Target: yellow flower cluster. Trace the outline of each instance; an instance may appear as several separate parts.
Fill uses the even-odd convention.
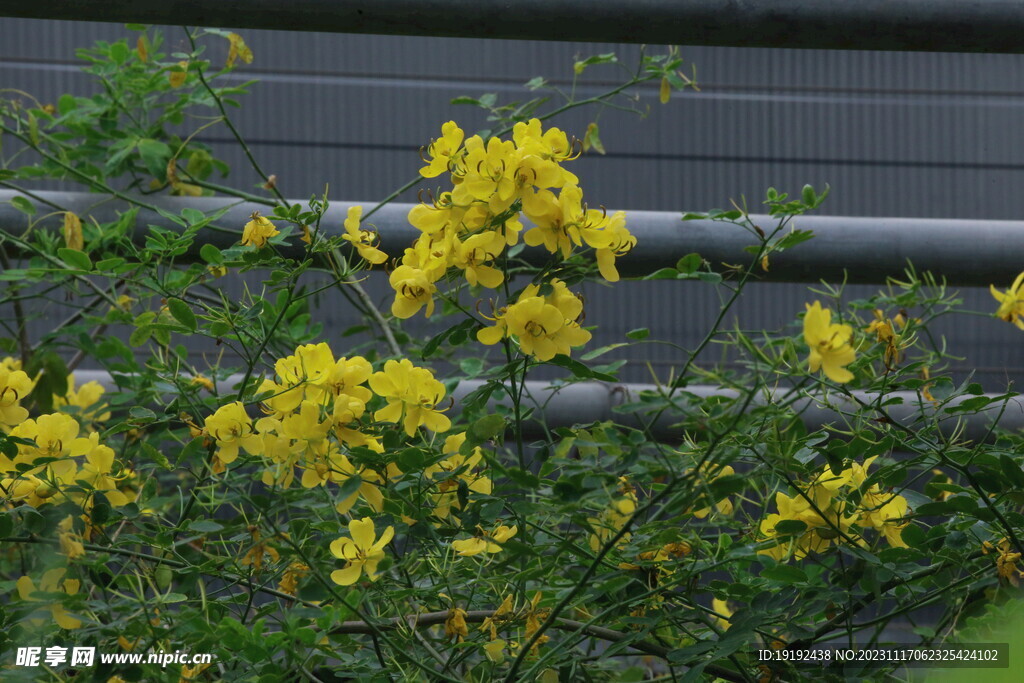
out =
[[[908,512],[908,504],[903,496],[883,492],[876,483],[864,491],[863,486],[868,476],[867,471],[877,456],[871,456],[862,465],[856,462],[837,476],[827,467],[799,494],[791,498],[780,492],[776,494],[777,514],[770,514],[760,523],[760,532],[763,541],[775,541],[774,545],[758,551],[780,561],[792,555],[801,559],[812,553],[818,553],[844,541],[867,545],[858,533],[864,529],[874,529],[884,536],[892,547],[906,547],[901,536],[902,530],[910,523],[902,521]],[[777,532],[777,526],[783,521],[796,521],[804,524],[804,530],[794,535]],[[855,503],[849,500],[851,493],[860,492],[860,499]]]
[[[114,450],[99,442],[99,434],[92,430],[92,425],[101,423],[111,416],[102,401],[103,387],[96,382],[88,382],[76,390],[74,375],[67,377],[68,391],[64,396],[54,396],[54,406],[62,411],[28,418],[28,412],[21,404],[36,385],[21,368],[19,361],[7,357],[0,362],[0,429],[16,440],[17,452],[12,454],[0,453],[0,505],[24,504],[36,507],[50,503],[74,502],[88,512],[92,507],[95,492],[102,493],[112,506],[121,506],[129,503],[129,496],[119,489],[131,473],[116,464]],[[83,423],[89,431],[88,436],[80,436]]]
[[[637,242],[625,227],[625,215],[621,211],[612,215],[587,208],[576,176],[561,166],[579,155],[564,133],[555,127],[544,131],[538,118],[515,124],[512,141],[474,136],[466,139],[463,131],[451,120],[442,126],[442,136],[426,147],[421,175],[430,179],[448,172],[454,188],[427,203],[416,205],[409,213],[409,222],[422,233],[410,248],[406,249],[400,264],[391,274],[390,283],[396,294],[391,312],[398,318],[409,318],[425,306],[427,315],[432,315],[435,284],[453,267],[461,271],[470,284],[496,289],[506,277],[494,264],[507,248],[518,243],[523,227],[520,212],[534,224],[522,237],[528,246],[542,246],[566,259],[578,246],[595,249],[600,272],[609,281],[619,280],[614,259],[628,252]]]
[[[620,530],[636,511],[638,502],[633,486],[629,484],[625,477],[620,477],[619,497],[612,500],[610,504],[597,517],[587,518],[593,531],[589,538],[589,546],[595,552],[599,552],[603,545],[609,541]],[[627,533],[622,536],[617,545],[625,544],[630,540],[631,534]]]
[[[328,343],[300,345],[292,355],[276,360],[274,378],[264,380],[259,387],[264,416],[254,421],[240,401],[227,404],[205,419],[203,432],[215,448],[215,470],[220,472],[244,451],[263,460],[262,481],[269,486],[290,487],[298,474],[300,485],[307,488],[331,484],[339,486],[358,476],[360,487],[336,504],[339,512],[346,515],[361,498],[378,513],[383,507],[382,486],[402,473],[394,463],[377,466],[352,463],[350,448],[361,448],[383,454],[382,429],[385,423],[395,423],[410,438],[422,427],[442,435],[451,429],[451,420],[443,413],[446,388],[428,369],[414,366],[408,359],[390,360],[376,373],[368,360],[360,356],[335,358]],[[466,456],[459,452],[466,438],[465,432],[447,435],[444,445],[445,458],[424,468],[423,477],[432,484],[433,515],[443,519],[462,507],[457,492],[463,482],[469,492],[486,495],[491,492],[491,480],[477,471],[484,455],[479,446]],[[366,406],[377,396],[385,405],[371,413]]]
[[[581,328],[577,321],[582,312],[582,302],[561,280],[553,279],[550,283],[551,292],[545,296],[540,295],[541,288],[533,283],[525,288],[516,302],[498,311],[493,319],[494,325],[478,330],[477,339],[485,345],[493,345],[508,337],[515,337],[524,353],[534,356],[539,360],[546,361],[558,354],[570,355],[571,348],[585,345],[591,338],[590,332]]]

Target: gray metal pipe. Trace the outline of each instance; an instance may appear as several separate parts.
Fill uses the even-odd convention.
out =
[[[482,0],[167,0],[119,0],[33,3],[22,0],[0,0],[0,16],[353,33],[664,44],[799,48],[1024,53],[1024,4],[1017,0],[712,0],[517,0],[513,3]]]
[[[658,386],[651,384],[622,384],[591,382],[556,385],[541,381],[526,381],[523,406],[533,409],[542,417],[547,428],[568,427],[609,420],[634,428],[647,428],[652,416],[636,413],[620,413],[617,409],[624,405],[637,402],[644,392],[658,392]],[[965,396],[945,404],[938,420],[943,433],[978,442],[990,439],[991,425],[996,419],[1003,430],[1024,430],[1024,396],[1017,395],[1004,401],[996,401],[978,413],[966,417],[945,411],[974,396]],[[872,414],[870,408],[860,408],[857,401],[872,405],[879,395],[854,390],[855,401],[837,394],[829,396],[827,402],[819,396],[806,396],[789,403],[810,433],[834,424],[844,429],[848,415],[864,411],[872,420],[882,413]],[[885,406],[885,413],[896,423],[908,426],[933,418],[937,411],[936,407],[913,392],[892,392],[885,395],[886,400],[900,398],[900,403]],[[701,399],[713,396],[737,397],[736,391],[709,385],[695,385],[675,392],[674,401],[684,409],[696,398]],[[661,441],[680,438],[679,414],[667,412],[649,427],[651,435]],[[75,372],[77,386],[95,380],[110,390],[117,386],[106,371],[80,370]],[[480,379],[460,382],[452,394],[455,411],[466,396],[485,384]],[[544,439],[548,434],[539,421],[531,420],[524,423],[524,436],[531,439]],[[243,376],[235,375],[218,382],[218,391],[230,394]],[[507,394],[494,392],[489,405],[511,407]],[[756,397],[753,405],[764,405],[769,401],[786,399],[781,389],[776,395]]]
[[[793,282],[845,281],[852,283],[883,284],[887,277],[901,277],[910,261],[919,272],[928,271],[956,286],[1008,286],[1024,267],[1024,222],[1014,221],[814,216],[801,216],[792,222],[794,228],[813,231],[815,238],[791,250],[771,256],[768,273],[757,270],[758,277],[768,281]],[[676,212],[627,211],[627,224],[639,241],[635,249],[618,263],[623,276],[641,276],[675,264],[682,256],[696,251],[717,269],[724,264],[747,264],[751,256],[743,249],[756,242],[748,232],[731,224],[705,220],[682,221]],[[164,196],[146,197],[146,201],[177,215],[185,206],[208,212],[227,206],[233,207],[217,224],[232,228],[226,231],[204,230],[202,241],[193,248],[193,258],[204,241],[223,248],[238,243],[242,227],[254,210],[266,211],[266,207],[217,198],[185,198]],[[401,255],[419,233],[406,221],[411,204],[392,203],[384,207],[368,221],[378,227],[382,248],[392,256]],[[104,222],[115,220],[125,203],[106,200],[100,195],[80,192],[37,192],[38,196],[55,206]],[[27,219],[9,203],[18,193],[4,189],[0,193],[0,231],[21,232]],[[351,202],[333,202],[321,226],[330,233],[339,232]],[[175,230],[176,225],[158,214],[144,209],[137,220],[136,237],[140,243],[149,224]],[[542,248],[525,249],[523,257],[542,264],[549,256]],[[59,230],[62,218],[56,214],[41,224]],[[765,216],[751,217],[767,231],[775,222]],[[295,240],[290,255],[301,255],[300,242]],[[39,204],[39,215],[53,210],[51,206]],[[375,203],[361,202],[365,208]]]

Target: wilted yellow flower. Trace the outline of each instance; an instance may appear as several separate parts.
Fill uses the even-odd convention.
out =
[[[186,60],[182,60],[168,72],[168,80],[172,88],[177,88],[182,86],[185,82],[188,76],[189,62]]]
[[[813,304],[808,304],[803,324],[805,341],[810,348],[809,370],[816,373],[820,368],[829,379],[838,383],[850,382],[854,376],[845,366],[853,362],[856,354],[850,343],[852,335],[852,327],[848,325],[831,323],[831,310],[822,308],[816,300]]]
[[[258,212],[254,212],[251,217],[251,220],[244,225],[241,244],[245,246],[251,245],[260,248],[264,247],[267,243],[269,239],[279,234],[279,232],[271,221],[265,217],[261,216]]]
[[[297,593],[299,581],[309,573],[309,567],[301,562],[293,562],[288,567],[284,573],[278,587],[279,591],[295,596]]]
[[[66,247],[72,249],[80,251],[84,249],[84,239],[81,221],[77,215],[72,212],[68,211],[64,212],[63,231],[63,235]]]
[[[450,611],[445,623],[445,636],[454,639],[458,642],[462,642],[468,634],[468,628],[465,619],[467,612],[461,608],[453,607]]]
[[[245,43],[241,36],[232,32],[227,35],[230,45],[225,67],[232,68],[238,59],[247,64],[252,62],[254,57],[252,51]]]

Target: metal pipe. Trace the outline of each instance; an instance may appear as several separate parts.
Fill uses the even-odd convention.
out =
[[[888,277],[901,277],[911,261],[918,272],[928,271],[956,286],[1008,286],[1024,267],[1019,255],[1024,252],[1024,222],[1016,221],[816,216],[800,216],[791,223],[796,229],[811,230],[816,238],[770,258],[769,272],[756,271],[763,280],[782,282],[846,281],[852,283],[883,284]],[[734,225],[706,220],[680,221],[680,212],[627,211],[627,226],[638,238],[638,245],[618,263],[623,276],[642,276],[673,265],[691,251],[698,253],[718,270],[725,264],[746,264],[751,256],[743,249],[756,241],[748,232]],[[146,202],[177,215],[187,206],[207,213],[226,206],[232,207],[217,223],[235,231],[205,230],[189,255],[194,258],[205,241],[222,248],[238,243],[242,227],[253,211],[267,208],[222,198],[185,198],[163,196],[146,198]],[[392,203],[382,208],[368,221],[378,227],[382,250],[393,256],[400,255],[419,233],[406,221],[411,204]],[[52,205],[94,218],[101,223],[113,221],[125,205],[88,192],[34,192]],[[5,189],[0,192],[0,231],[21,232],[27,219],[9,203],[19,193]],[[136,223],[135,241],[143,242],[147,224],[175,230],[178,226],[157,213],[142,209]],[[332,235],[340,232],[348,207],[359,202],[334,202],[321,225]],[[535,263],[544,263],[550,255],[538,247],[524,250],[523,257]],[[59,231],[62,217],[55,214],[40,224]],[[775,223],[768,216],[751,216],[766,231]],[[299,240],[285,255],[302,255]],[[39,204],[39,215],[52,210],[51,206]]]
[[[648,427],[649,417],[640,412],[619,412],[620,407],[639,401],[645,392],[659,393],[658,386],[651,384],[620,384],[597,382],[583,382],[560,385],[542,381],[526,381],[523,404],[543,417],[544,424],[532,419],[524,423],[524,436],[533,439],[546,438],[549,429],[613,420],[628,427],[649,429],[652,436],[660,440],[678,439],[682,434],[679,412],[667,411]],[[966,395],[953,400],[939,408],[912,391],[885,393],[885,401],[900,400],[884,407],[885,414],[897,424],[912,426],[920,420],[930,420],[938,414],[942,433],[978,442],[992,439],[991,426],[996,418],[1001,429],[1024,430],[1024,396],[1014,396],[1002,401],[995,401],[976,414],[963,416],[949,410],[974,396]],[[854,401],[836,393],[825,398],[819,395],[804,396],[789,404],[810,433],[835,424],[845,429],[847,416],[865,411],[871,420],[881,417],[882,413],[873,414],[870,408],[861,408],[859,403],[873,405],[878,399],[878,395],[862,391],[853,391]],[[693,385],[675,392],[673,399],[684,412],[698,400],[716,396],[736,398],[739,392],[710,385]],[[109,390],[117,388],[114,379],[105,371],[79,370],[75,374],[77,386],[95,380]],[[484,385],[482,380],[467,380],[460,383],[452,393],[456,413],[465,397]],[[217,383],[219,393],[231,394],[243,375],[234,375]],[[507,394],[495,392],[489,402],[489,408],[511,407]],[[757,396],[751,407],[762,406],[776,399],[776,395]],[[784,390],[779,390],[777,397],[783,399]]]
[[[1018,0],[858,0],[852,3],[833,0],[518,0],[511,2],[468,0],[289,0],[106,0],[102,2],[25,2],[21,0],[0,0],[0,16],[18,17],[351,33],[602,42],[796,48],[963,52],[1024,53],[1024,5]]]

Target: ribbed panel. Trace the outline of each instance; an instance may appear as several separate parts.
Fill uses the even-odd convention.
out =
[[[574,164],[590,203],[625,209],[702,210],[745,198],[755,212],[767,185],[795,192],[805,183],[834,188],[822,212],[840,215],[1020,219],[1024,210],[1024,56],[777,50],[699,47],[683,49],[684,58],[697,64],[702,91],[674,96],[670,106],[659,105],[655,88],[643,90],[638,106],[652,110],[646,121],[613,109],[599,114],[607,156],[588,155]],[[469,131],[488,126],[479,109],[449,105],[451,97],[496,92],[502,101],[533,97],[519,86],[538,74],[565,85],[575,56],[615,51],[632,66],[637,46],[242,31],[257,60],[239,70],[239,79],[260,79],[235,119],[257,156],[288,197],[319,194],[327,183],[333,198],[379,198],[417,174],[417,148],[436,135],[442,122],[455,117]],[[687,348],[696,344],[719,309],[715,288],[693,282],[629,282],[611,288],[587,284],[587,324],[599,325],[592,347],[624,340],[625,331],[642,326]],[[19,88],[50,102],[65,91],[87,96],[93,89],[75,67],[74,48],[137,35],[118,25],[5,19],[0,22],[0,88]],[[967,357],[956,366],[961,374],[974,367],[990,389],[998,389],[1008,374],[1024,379],[1021,332],[993,318],[961,317],[937,327],[948,336],[950,352]],[[758,285],[751,287],[726,327],[788,329],[813,295],[800,285]],[[629,357],[624,379],[648,381],[647,360],[662,379],[682,353],[667,346],[643,344],[606,358]],[[250,190],[258,180],[223,129],[212,128],[202,135],[233,167],[226,184]],[[340,332],[358,321],[342,297],[332,292],[319,297],[316,317],[325,323],[325,336],[342,345]],[[589,96],[619,76],[611,67],[594,67],[586,72],[576,93]],[[565,115],[556,125],[579,135],[598,113],[590,109]],[[34,340],[65,314],[57,303],[30,328]],[[994,311],[992,297],[982,290],[965,292],[966,306]],[[186,49],[181,29],[169,28],[164,51]],[[376,276],[367,285],[386,309],[386,285]],[[209,56],[216,62],[223,59],[224,45],[213,41]],[[721,356],[721,347],[713,344],[703,356],[708,363]],[[217,351],[211,343],[197,342],[194,354]],[[235,300],[243,290],[238,282],[225,287]],[[866,296],[872,288],[850,288],[851,296]],[[428,329],[417,321],[409,329]]]

